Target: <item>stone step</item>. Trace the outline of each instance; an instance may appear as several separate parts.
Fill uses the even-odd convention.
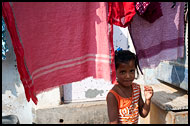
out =
[[[34,123],[39,124],[108,124],[109,120],[108,119],[107,110],[107,106],[106,101],[95,101],[91,102],[85,102],[71,103],[60,105],[56,107],[49,108],[39,109],[36,110],[36,118],[34,122]]]

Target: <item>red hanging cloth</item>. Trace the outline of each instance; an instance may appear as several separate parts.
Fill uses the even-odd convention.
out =
[[[134,15],[136,14],[135,7],[135,2],[108,2],[108,8],[109,12],[108,17],[108,21],[111,25],[112,24],[122,27],[126,27],[130,24],[132,20]]]
[[[37,104],[37,99],[34,94],[32,96],[31,92],[33,89],[34,88],[30,86],[32,82],[26,68],[24,58],[24,51],[19,39],[16,29],[15,20],[13,14],[12,9],[9,3],[10,2],[2,2],[2,15],[4,19],[9,32],[11,37],[12,43],[16,57],[18,71],[20,75],[20,80],[22,81],[25,91],[26,97],[28,102],[29,102],[31,97],[35,104]]]
[[[124,27],[126,27],[130,24],[132,20],[134,15],[136,14],[135,9],[135,3],[133,2],[108,2],[108,22],[110,25],[110,32],[109,36],[111,48],[111,67],[112,71],[111,75],[112,79],[112,84],[117,84],[116,78],[116,74],[114,58],[115,55],[113,41],[113,24],[118,26],[126,28]]]

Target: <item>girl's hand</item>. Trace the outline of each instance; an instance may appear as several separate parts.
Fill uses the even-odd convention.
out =
[[[151,86],[144,86],[144,92],[145,98],[146,100],[150,100],[153,95],[153,90]]]

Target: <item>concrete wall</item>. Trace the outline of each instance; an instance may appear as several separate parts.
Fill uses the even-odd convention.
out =
[[[56,107],[50,108],[37,109],[36,113],[37,117],[36,121],[34,121],[38,124],[108,124],[109,122],[107,112],[107,106],[106,101],[92,101],[90,102],[78,102],[67,104],[61,105]]]
[[[88,101],[105,100],[108,92],[113,86],[111,83],[111,82],[106,81],[102,79],[96,79],[98,80],[91,78],[93,77],[89,77],[85,79],[78,82],[74,82],[70,84],[65,85],[63,86],[64,90],[64,103],[77,102]]]
[[[24,88],[20,80],[20,78],[16,65],[16,58],[13,49],[9,34],[7,33],[7,40],[9,51],[6,56],[7,59],[3,61],[2,62],[2,116],[10,115],[14,115],[18,116],[20,123],[22,123],[31,124],[32,122],[33,115],[32,114],[32,104],[27,102],[25,95]]]

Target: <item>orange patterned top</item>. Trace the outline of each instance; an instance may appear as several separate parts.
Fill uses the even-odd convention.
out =
[[[119,94],[112,90],[109,91],[116,97],[116,100],[117,98],[119,113],[118,111],[119,123],[124,124],[136,124],[138,123],[139,113],[138,108],[138,104],[140,96],[140,85],[133,83],[132,86],[133,88],[132,97],[128,98],[121,97]]]

